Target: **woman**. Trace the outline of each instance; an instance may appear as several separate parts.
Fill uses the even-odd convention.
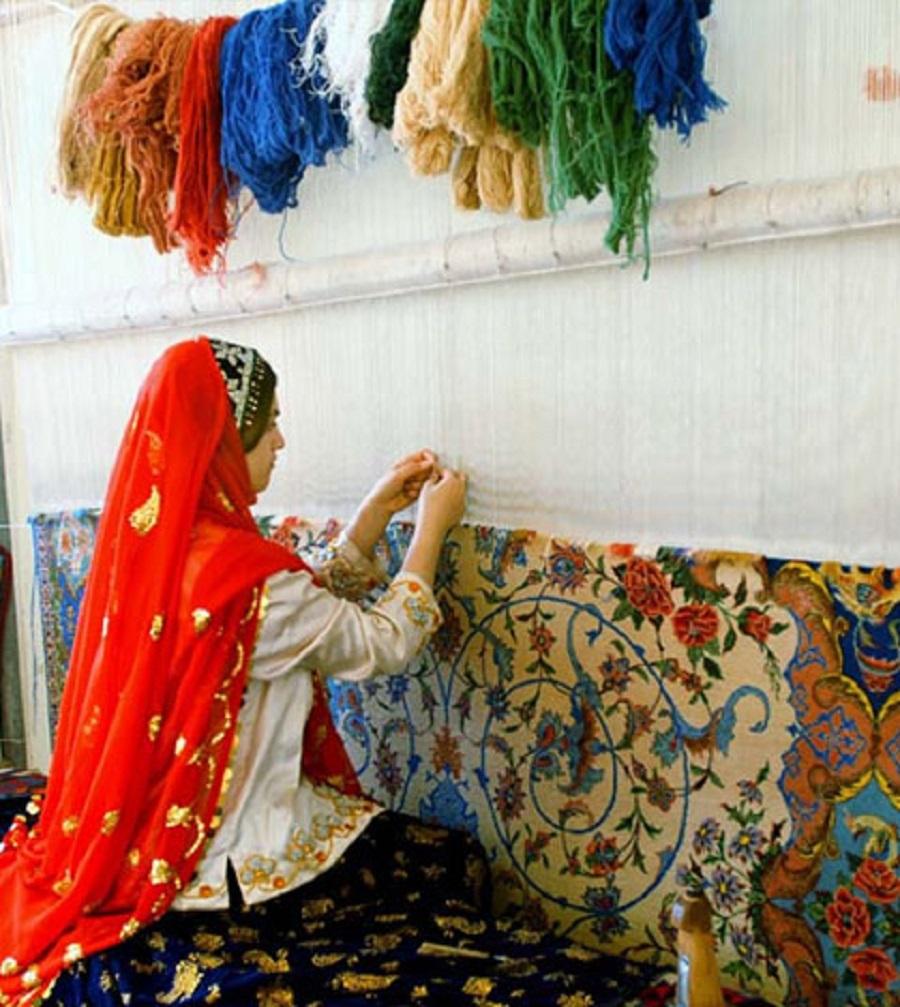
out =
[[[22,822],[8,833],[0,859],[0,1003],[32,1003],[66,967],[126,940],[170,911],[264,902],[307,883],[338,860],[380,810],[363,795],[329,716],[324,690],[313,669],[351,679],[403,668],[441,621],[430,589],[443,537],[464,511],[465,479],[422,452],[402,460],[374,487],[317,578],[297,557],[259,535],[249,509],[268,482],[284,440],[279,429],[274,373],[254,350],[200,338],[171,347],[153,367],[138,397],[108,488],[65,689],[47,793],[39,824],[29,831]],[[351,588],[371,575],[368,556],[392,514],[419,499],[417,527],[403,568],[375,607],[366,613],[322,587]]]

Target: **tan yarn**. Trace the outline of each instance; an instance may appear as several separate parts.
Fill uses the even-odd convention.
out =
[[[481,38],[482,27],[490,7],[490,0],[425,0],[419,30],[412,44],[408,78],[396,101],[393,137],[398,146],[405,148],[411,169],[417,174],[438,174],[449,170],[454,147],[462,147],[452,174],[455,205],[463,209],[478,209],[481,205],[496,212],[505,212],[512,206],[522,218],[533,219],[544,215],[543,192],[538,154],[499,126],[492,107],[487,53]]]
[[[103,83],[84,105],[84,111],[95,130],[103,134],[123,137],[127,165],[136,171],[139,179],[138,207],[141,219],[159,252],[167,252],[177,244],[177,239],[168,229],[168,202],[175,175],[180,127],[181,84],[185,65],[196,28],[194,24],[169,18],[158,18],[132,24],[118,36]],[[95,181],[102,192],[105,183],[99,176]]]
[[[142,236],[147,234],[138,210],[138,176],[127,164],[121,137],[114,134],[98,136],[83,117],[83,105],[103,84],[114,45],[120,33],[132,23],[130,19],[110,5],[98,3],[85,8],[79,15],[72,30],[72,51],[58,119],[57,162],[57,183],[60,191],[70,199],[81,193],[95,207],[94,226],[110,235]]]

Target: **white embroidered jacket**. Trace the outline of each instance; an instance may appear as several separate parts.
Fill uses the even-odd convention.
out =
[[[181,910],[225,908],[228,904],[227,863],[231,860],[246,904],[258,903],[302,885],[333,864],[382,808],[370,800],[345,796],[328,787],[314,786],[299,771],[302,742],[313,699],[312,670],[347,680],[362,680],[376,672],[400,673],[438,627],[442,617],[429,587],[416,575],[398,574],[378,603],[366,612],[346,597],[359,596],[373,580],[374,568],[348,538],[341,538],[318,567],[317,575],[331,590],[316,586],[309,574],[283,572],[273,575],[266,583],[266,603],[238,723],[239,739],[232,763],[233,774],[223,805],[221,824],[209,844],[192,881],[177,897],[172,907]]]

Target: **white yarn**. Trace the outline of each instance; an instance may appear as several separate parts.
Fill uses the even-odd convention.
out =
[[[339,96],[343,113],[349,122],[349,137],[360,156],[371,157],[374,152],[376,128],[370,121],[364,92],[371,61],[370,38],[383,28],[391,7],[391,0],[327,0],[310,28],[301,58],[302,67],[310,74],[319,72],[325,81],[322,93],[326,97]]]

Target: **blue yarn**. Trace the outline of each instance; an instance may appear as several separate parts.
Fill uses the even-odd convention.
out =
[[[220,152],[222,166],[252,191],[261,209],[275,214],[298,203],[297,187],[308,167],[324,165],[327,155],[348,145],[348,129],[337,98],[327,100],[321,96],[323,82],[318,73],[311,76],[300,69],[300,50],[315,17],[322,5],[322,0],[287,0],[274,6],[246,14],[225,36],[220,55],[220,83],[223,108]]]
[[[711,10],[711,0],[609,0],[605,20],[605,47],[616,68],[632,70],[635,80],[635,106],[639,114],[652,114],[660,128],[676,127],[680,136],[687,140],[693,126],[706,120],[709,111],[723,109],[728,104],[711,89],[703,77],[706,43],[698,24]]]

